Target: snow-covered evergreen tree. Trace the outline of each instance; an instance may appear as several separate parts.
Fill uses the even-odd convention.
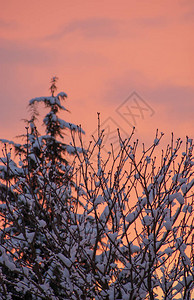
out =
[[[63,130],[67,129],[72,132],[84,133],[81,128],[71,123],[69,123],[59,118],[58,112],[67,110],[61,103],[67,96],[63,91],[55,96],[57,78],[55,76],[51,82],[51,97],[45,97],[35,98],[29,101],[33,113],[31,120],[27,121],[26,134],[21,136],[24,140],[24,144],[19,144],[3,139],[0,141],[5,144],[3,151],[4,156],[1,158],[0,173],[1,183],[0,188],[1,204],[0,208],[2,225],[1,236],[2,243],[1,254],[9,252],[12,253],[11,257],[12,263],[16,262],[17,267],[11,270],[11,275],[9,270],[3,260],[2,273],[7,276],[5,299],[8,299],[9,292],[20,300],[21,295],[28,295],[25,297],[31,297],[31,289],[29,285],[26,293],[26,287],[22,283],[26,276],[36,285],[41,283],[43,278],[48,281],[55,291],[56,295],[60,294],[58,286],[60,283],[60,274],[55,276],[59,276],[59,280],[54,280],[49,272],[51,272],[50,265],[54,264],[50,256],[54,248],[56,252],[61,252],[63,235],[67,238],[65,234],[66,228],[72,222],[71,217],[71,211],[77,208],[78,205],[71,195],[73,189],[75,194],[76,188],[76,184],[72,178],[72,169],[70,157],[79,152],[85,152],[82,148],[75,147],[63,142],[64,138]],[[43,102],[49,110],[43,121],[45,128],[45,135],[40,135],[35,124],[38,113],[34,106],[37,102]],[[10,146],[14,148],[16,156],[15,162],[10,156],[13,151]],[[65,216],[67,223],[65,227],[62,226],[62,216]],[[57,237],[60,234],[60,241],[58,245],[54,242]],[[21,292],[17,287],[18,280],[22,285]],[[36,289],[36,293],[41,295],[41,291]],[[53,272],[57,271],[57,266],[54,266]],[[28,271],[28,275],[24,274],[24,269]],[[37,262],[37,254],[39,258]]]
[[[53,77],[51,81],[51,88],[50,86],[51,93],[51,97],[42,97],[31,99],[29,103],[30,106],[34,106],[37,103],[44,103],[47,108],[49,108],[49,112],[46,115],[43,121],[45,128],[45,135],[40,137],[35,140],[35,145],[32,146],[39,148],[44,139],[45,142],[45,146],[43,150],[45,157],[49,159],[53,164],[60,162],[67,164],[67,160],[65,159],[64,154],[75,154],[75,148],[68,144],[64,143],[57,138],[64,139],[64,134],[63,130],[68,129],[72,131],[81,131],[83,134],[83,130],[81,128],[74,124],[67,122],[59,117],[58,114],[61,111],[69,111],[62,105],[61,101],[67,98],[67,94],[63,92],[58,93],[56,96],[54,95],[57,89],[56,84],[57,78]],[[36,118],[33,116],[33,120]],[[33,128],[33,122],[32,125]]]

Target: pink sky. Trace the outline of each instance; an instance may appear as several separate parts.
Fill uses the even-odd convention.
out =
[[[101,119],[107,126],[111,119],[116,125],[109,124],[110,127],[118,126],[128,134],[131,130],[133,120],[129,114],[130,109],[136,122],[137,136],[147,141],[151,141],[157,128],[168,136],[173,130],[176,137],[193,136],[194,120],[194,40],[193,36],[194,26],[194,0],[189,0],[115,1],[100,1],[86,0],[82,1],[46,0],[36,0],[32,1],[20,0],[9,0],[1,3],[0,21],[0,137],[12,139],[17,135],[22,133],[25,125],[19,120],[30,117],[27,111],[28,100],[37,96],[47,96],[50,78],[55,75],[59,77],[59,91],[64,90],[69,96],[66,105],[72,115],[63,115],[66,120],[82,125],[88,136],[95,130],[97,121],[97,111],[101,112]],[[127,98],[135,91],[145,102],[135,99],[144,108],[143,115],[134,107],[133,98]],[[126,107],[121,105],[127,100]],[[117,111],[122,106],[122,111]]]

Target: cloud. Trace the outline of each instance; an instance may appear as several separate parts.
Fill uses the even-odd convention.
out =
[[[181,21],[188,23],[189,22],[194,23],[194,9],[191,10],[186,13],[181,17]]]
[[[180,86],[166,83],[160,84],[150,85],[150,82],[139,72],[134,71],[123,75],[123,77],[115,79],[110,81],[109,86],[108,96],[106,97],[111,103],[115,103],[115,107],[124,101],[134,90],[147,100],[145,101],[150,101],[150,105],[153,105],[154,109],[157,110],[157,107],[162,107],[166,113],[171,112],[175,116],[179,117],[182,116],[182,120],[184,119],[193,118],[194,87],[190,86]]]
[[[98,18],[74,21],[70,23],[63,26],[56,31],[52,34],[51,34],[46,37],[46,41],[59,40],[67,36],[74,35],[85,38],[91,40],[95,40],[102,39],[102,41],[106,39],[127,38],[131,37],[132,38],[136,37],[144,36],[144,32],[154,28],[155,29],[162,28],[165,26],[167,26],[169,21],[163,17],[152,17],[148,18],[133,18],[122,20],[103,18]]]
[[[147,17],[134,19],[134,25],[138,25],[143,28],[141,29],[149,28],[156,29],[169,25],[170,19],[165,16],[158,16],[156,17]]]
[[[142,123],[138,120],[138,130],[146,126],[150,129],[146,122],[152,122],[152,128],[161,128],[161,130],[170,131],[174,131],[175,133],[183,135],[191,133],[193,125],[193,111],[194,91],[194,87],[190,86],[181,86],[174,84],[165,83],[161,84],[150,84],[150,81],[140,72],[133,71],[126,73],[119,77],[112,79],[106,83],[107,88],[102,97],[106,107],[112,107],[112,112],[119,121],[122,121],[120,117],[114,113],[120,105],[122,105],[134,90],[155,112],[154,117],[145,119]],[[126,122],[123,123],[123,129],[126,125]]]
[[[6,21],[2,19],[0,19],[0,27],[4,29],[10,29],[8,28],[12,29],[16,29],[14,28],[18,27],[18,23],[14,21]]]
[[[9,41],[5,39],[0,39],[0,62],[3,63],[9,63],[7,64],[14,63],[22,63],[30,65],[41,65],[52,61],[53,55],[54,54],[52,50],[41,48],[39,46],[35,45],[30,45],[20,41]]]
[[[52,49],[49,44],[47,47],[42,47],[30,44],[24,44],[23,42],[11,41],[11,42],[0,38],[0,63],[6,65],[10,65],[17,64],[29,66],[29,67],[33,66],[40,67],[38,66],[47,67],[51,67],[51,68],[59,66],[63,64],[72,68],[76,68],[85,66],[94,66],[98,63],[98,66],[106,64],[110,60],[103,55],[95,51],[91,51],[88,49],[71,48],[70,50],[65,49],[65,50],[54,48],[56,49]]]
[[[48,36],[47,39],[58,39],[62,38],[68,34],[77,33],[87,38],[107,38],[116,36],[119,32],[119,25],[121,22],[117,20],[113,20],[105,18],[93,18],[95,19],[79,20],[75,21],[68,24],[59,29],[58,31]]]

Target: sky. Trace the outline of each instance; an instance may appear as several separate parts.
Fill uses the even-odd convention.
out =
[[[115,138],[117,127],[124,138],[129,136],[134,125],[136,129],[136,137],[149,143],[153,141],[156,129],[165,133],[165,138],[168,142],[172,131],[176,137],[185,138],[186,135],[193,137],[194,119],[194,34],[194,0],[141,0],[137,1],[127,0],[118,1],[114,0],[95,1],[91,0],[76,1],[58,0],[54,1],[46,0],[10,0],[1,2],[0,19],[0,138],[12,139],[25,131],[22,119],[29,118],[28,101],[32,98],[42,96],[49,96],[49,84],[52,76],[58,76],[58,91],[64,91],[69,95],[65,105],[71,112],[62,116],[65,120],[77,124],[81,124],[86,133],[86,138],[90,138],[91,134],[96,134],[97,112],[101,113],[101,123],[107,134],[106,143],[113,142],[117,145]]]

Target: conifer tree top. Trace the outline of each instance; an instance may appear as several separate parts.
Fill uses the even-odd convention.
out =
[[[46,106],[54,106],[54,105],[58,107],[58,109],[63,109],[61,110],[69,111],[62,105],[61,104],[61,100],[65,100],[63,99],[67,98],[67,94],[65,92],[61,92],[56,95],[56,96],[54,95],[57,90],[56,81],[57,83],[58,78],[56,77],[52,77],[51,82],[50,90],[51,92],[51,96],[45,97],[38,97],[34,98],[29,101],[29,105],[33,105],[36,102],[44,102]]]

